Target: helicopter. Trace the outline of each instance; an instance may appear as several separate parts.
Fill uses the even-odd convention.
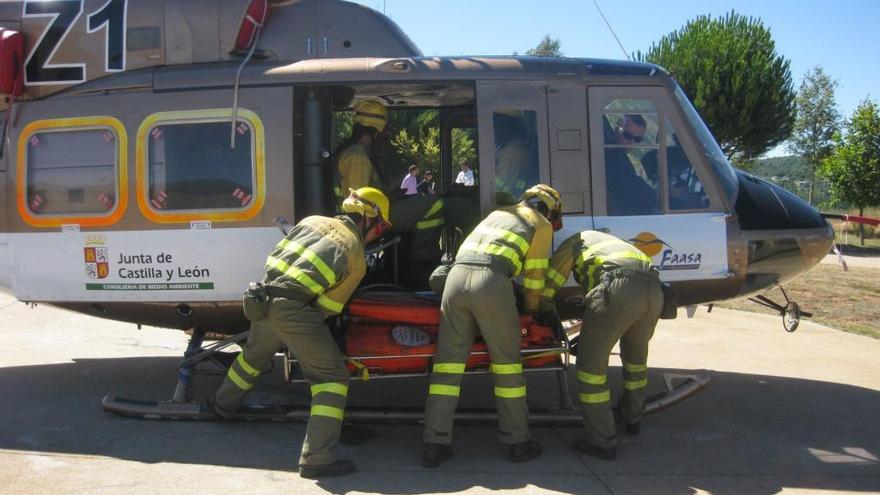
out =
[[[249,328],[241,310],[241,293],[262,271],[265,256],[279,239],[279,227],[313,214],[333,214],[332,169],[340,132],[358,102],[380,102],[391,116],[432,111],[432,123],[438,130],[437,192],[446,200],[446,256],[472,225],[499,205],[502,188],[515,197],[532,183],[548,183],[562,194],[564,226],[555,243],[583,229],[604,230],[632,243],[647,254],[676,295],[678,307],[753,296],[792,280],[828,254],[834,232],[818,212],[791,192],[732,167],[683,90],[667,71],[653,64],[611,60],[514,56],[425,56],[393,21],[370,8],[339,0],[163,0],[13,0],[0,3],[0,91],[3,95],[0,224],[0,285],[24,302],[49,304],[103,318],[176,329],[202,329],[220,335],[237,335]],[[463,189],[452,182],[463,157],[452,143],[463,134],[471,140],[477,184]],[[526,159],[515,180],[502,176],[497,155],[515,133]],[[556,296],[562,317],[579,318],[584,296],[572,284]],[[626,156],[640,188],[624,188],[612,156]],[[402,252],[385,245],[383,266],[396,273]],[[640,139],[618,139],[632,120],[643,125]],[[779,306],[790,319],[801,314],[795,302]]]

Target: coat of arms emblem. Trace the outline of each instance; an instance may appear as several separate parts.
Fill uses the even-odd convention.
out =
[[[90,279],[102,279],[107,277],[109,273],[109,256],[108,247],[103,243],[103,239],[89,239],[84,249],[84,258],[86,273]]]

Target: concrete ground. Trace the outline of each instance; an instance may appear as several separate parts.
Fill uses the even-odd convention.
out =
[[[695,318],[662,322],[652,343],[650,392],[660,389],[661,373],[705,369],[713,379],[707,390],[677,406],[646,418],[642,434],[635,438],[622,433],[618,461],[608,462],[579,455],[566,446],[581,431],[576,427],[534,427],[533,435],[545,448],[544,456],[520,466],[508,463],[491,426],[461,426],[456,430],[455,457],[438,469],[426,470],[418,465],[420,427],[400,425],[377,425],[378,437],[364,447],[340,447],[338,455],[356,460],[360,472],[348,477],[323,481],[303,480],[294,472],[305,425],[294,423],[232,423],[153,421],[118,417],[102,412],[99,401],[106,392],[137,398],[166,399],[175,384],[175,365],[187,342],[183,333],[106,321],[42,306],[32,308],[0,295],[0,332],[4,344],[0,367],[0,485],[3,494],[36,493],[343,493],[466,493],[671,494],[880,493],[880,340],[848,334],[804,321],[794,335],[785,333],[777,317],[701,308]],[[426,382],[419,378],[408,383],[375,382],[354,385],[350,403],[421,404]],[[463,401],[469,405],[490,404],[491,384],[482,377],[466,379]],[[550,374],[530,376],[530,399],[550,405],[555,385]],[[255,389],[256,397],[289,392],[276,370]],[[199,394],[204,397],[219,381],[214,377],[199,377]],[[613,356],[611,375],[619,390],[619,360]]]

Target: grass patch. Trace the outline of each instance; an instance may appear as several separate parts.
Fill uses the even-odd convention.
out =
[[[862,267],[849,267],[849,271],[843,272],[839,265],[819,264],[784,287],[791,299],[797,302],[804,311],[812,312],[814,316],[810,320],[841,330],[880,339],[880,270]],[[779,314],[772,310],[746,300],[719,302],[718,307],[766,314]],[[769,291],[765,295],[778,303],[785,302],[781,293],[777,288]]]

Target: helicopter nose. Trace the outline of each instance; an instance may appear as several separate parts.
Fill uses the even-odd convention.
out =
[[[817,210],[799,197],[780,187],[737,170],[740,188],[735,208],[742,234],[748,244],[748,267],[745,281],[739,292],[740,297],[760,292],[777,284],[784,284],[818,263],[830,250],[834,237],[833,231],[828,223]]]

